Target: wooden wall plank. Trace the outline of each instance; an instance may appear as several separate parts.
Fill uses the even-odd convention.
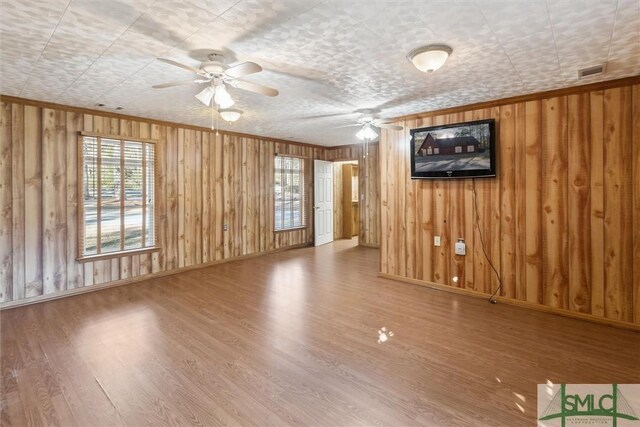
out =
[[[192,189],[192,207],[194,214],[194,222],[193,226],[194,230],[194,245],[191,246],[194,251],[194,257],[193,262],[196,264],[202,264],[202,178],[202,132],[196,132],[195,137],[195,144],[194,148],[195,160],[194,172],[195,176]]]
[[[74,112],[68,112],[66,119],[66,190],[66,223],[67,227],[66,244],[66,264],[67,288],[71,289],[84,286],[84,267],[75,260],[79,257],[78,238],[78,225],[80,224],[78,216],[78,203],[81,196],[78,193],[78,166],[79,162],[78,153],[78,140],[79,132],[83,130],[83,117],[80,113]]]
[[[604,91],[597,91],[590,94],[591,138],[590,150],[591,158],[590,185],[590,197],[591,207],[590,211],[591,249],[590,269],[591,297],[591,313],[602,318],[605,314],[604,289],[605,284],[604,271],[604,152]]]
[[[531,101],[526,103],[526,125],[525,137],[526,155],[525,174],[526,178],[525,219],[527,226],[525,234],[526,250],[526,301],[543,304],[543,275],[542,250],[542,136],[542,122],[541,101]]]
[[[210,154],[211,150],[208,132],[202,132],[201,148],[202,158],[201,164],[202,184],[200,197],[202,201],[201,203],[202,215],[201,221],[202,223],[202,262],[208,262],[212,260],[211,253],[211,247],[212,235],[210,211],[211,213],[211,189],[210,191],[211,173],[212,167]]]
[[[188,183],[188,168],[185,158],[185,146],[187,143],[189,130],[182,129],[178,129],[177,152],[177,180],[176,184],[177,192],[177,244],[178,262],[177,266],[181,268],[186,266],[187,253],[188,245],[186,240],[189,231],[190,221],[190,212],[185,212],[186,197],[185,193],[186,187],[185,183]]]
[[[0,128],[1,132],[0,137],[0,302],[9,301],[13,298],[13,262],[12,247],[13,249],[12,236],[13,227],[12,218],[12,145],[12,104],[3,102],[0,105]]]
[[[196,213],[194,209],[195,201],[195,187],[196,183],[195,170],[196,157],[195,146],[195,130],[185,130],[184,135],[184,197],[183,201],[184,217],[184,265],[189,266],[195,263],[196,238],[195,227],[195,219]]]
[[[631,165],[631,113],[630,109],[631,87],[604,90],[604,103],[604,216],[605,245],[604,249],[605,297],[605,317],[629,322],[633,318],[631,310],[632,288],[629,284],[627,272],[633,271],[632,262],[632,238],[628,231],[632,229],[632,223],[630,206],[632,206],[631,189],[632,170]]]
[[[66,155],[66,112],[57,110],[42,109],[43,119],[43,208],[44,212],[43,265],[43,281],[44,293],[51,293],[61,291],[66,288],[66,239],[67,235],[66,226],[66,175],[65,171]]]
[[[31,106],[25,106],[24,111],[25,117],[24,121],[25,125],[24,129],[25,159],[29,159],[25,164],[25,224],[29,225],[25,228],[25,292],[24,297],[32,297],[42,295],[43,291],[42,270],[43,213],[42,204],[42,131],[41,125],[42,117],[39,108]]]
[[[173,127],[167,127],[166,174],[166,203],[165,207],[166,213],[166,238],[165,261],[167,270],[179,269],[178,239],[178,214],[179,210],[178,189],[178,129]]]
[[[224,245],[224,237],[225,233],[223,229],[224,225],[224,211],[226,204],[224,197],[224,170],[223,166],[224,150],[223,135],[215,135],[211,137],[214,141],[213,151],[214,167],[215,168],[213,177],[214,187],[214,198],[215,204],[212,210],[214,222],[212,227],[215,231],[215,260],[223,260],[225,256]]]
[[[542,149],[544,178],[543,183],[543,263],[545,275],[544,281],[545,285],[544,302],[551,307],[568,309],[568,277],[567,264],[568,260],[567,193],[567,110],[566,98],[557,97],[543,101],[543,132]]]
[[[488,194],[487,213],[482,217],[489,218],[488,224],[489,228],[485,230],[487,249],[491,261],[501,278],[502,274],[501,237],[502,236],[501,187],[500,179],[488,180]],[[493,118],[496,122],[496,129],[497,135],[500,135],[500,107],[495,107],[486,110],[484,114],[486,118]],[[489,292],[493,294],[499,289],[499,284],[497,275],[492,271],[490,271],[490,287]],[[498,146],[496,156],[499,165],[501,165],[501,150]],[[501,295],[500,290],[497,295]],[[503,145],[501,140],[500,145]]]
[[[167,155],[167,130],[166,126],[160,126],[153,124],[151,131],[151,137],[158,140],[155,150],[156,171],[155,176],[155,199],[156,245],[162,249],[152,255],[152,272],[160,272],[166,270],[167,232],[167,210],[166,187]]]
[[[590,222],[591,218],[590,193],[590,171],[591,167],[590,154],[590,133],[589,120],[590,116],[589,105],[589,94],[568,95],[568,195],[569,281],[569,298],[570,310],[587,313],[591,312],[591,277],[589,264],[583,261],[591,259],[591,237]]]
[[[25,294],[25,215],[25,169],[24,122],[24,105],[13,104],[11,111],[11,146],[12,150],[11,154],[12,194],[12,262],[13,262],[11,299],[19,299],[24,298]]]
[[[515,298],[519,300],[526,300],[527,289],[526,284],[527,261],[526,238],[525,238],[528,226],[526,220],[526,151],[526,125],[527,121],[526,106],[523,102],[515,105],[515,122],[516,128],[514,146],[514,171],[515,175],[514,179],[515,191],[515,263]]]
[[[515,256],[516,250],[515,207],[515,140],[516,136],[515,105],[507,105],[500,107],[499,134],[499,162],[500,166],[498,170],[500,185],[501,206],[500,225],[501,235],[500,244],[502,289],[501,295],[511,298],[515,298],[516,261]]]
[[[633,148],[632,153],[632,160],[633,175],[632,179],[633,203],[633,228],[633,279],[634,307],[633,322],[640,324],[640,85],[635,85],[632,89],[632,144]]]

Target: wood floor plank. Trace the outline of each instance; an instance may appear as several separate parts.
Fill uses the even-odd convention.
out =
[[[375,272],[380,250],[356,246],[355,239],[232,262],[124,286],[0,312],[2,354],[0,358],[4,404],[0,415],[3,425],[465,425],[527,425],[535,423],[536,384],[551,381],[555,383],[640,383],[637,361],[640,335],[634,332],[523,309],[378,278]],[[378,330],[383,327],[394,333],[386,343],[378,344]]]

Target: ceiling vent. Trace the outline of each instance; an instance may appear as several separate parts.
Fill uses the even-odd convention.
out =
[[[606,64],[601,64],[599,65],[578,70],[578,78],[581,79],[594,76],[597,75],[603,74],[605,71]]]

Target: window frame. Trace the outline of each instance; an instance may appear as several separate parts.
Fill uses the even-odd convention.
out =
[[[273,233],[279,233],[306,229],[308,225],[307,206],[306,207],[307,199],[307,184],[306,180],[307,168],[307,157],[296,155],[275,153],[273,157],[273,175],[274,179],[273,184],[273,195],[272,199],[273,205]],[[301,212],[301,225],[297,225],[289,228],[276,228],[276,201],[275,186],[276,164],[276,157],[285,158],[300,159],[302,169],[300,170],[301,184],[300,186],[301,192],[300,206]]]
[[[157,184],[158,180],[157,149],[157,140],[153,139],[80,131],[78,135],[77,142],[77,203],[78,217],[76,222],[77,228],[77,262],[88,262],[98,260],[115,258],[129,255],[150,253],[159,251],[158,242],[158,214],[157,210],[158,204]],[[85,160],[83,146],[85,137],[96,138],[99,147],[102,139],[119,140],[122,148],[125,141],[136,142],[144,144],[152,144],[154,153],[153,190],[153,241],[150,245],[132,249],[125,249],[103,253],[89,254],[83,254],[85,231],[83,190],[84,192],[84,176],[83,169]],[[124,199],[122,195],[124,191],[124,182],[121,186],[120,206],[121,212],[121,223],[120,228],[121,240],[123,243],[124,225]],[[125,156],[123,151],[120,151],[120,167],[124,169]],[[97,220],[97,235],[100,242],[100,220]],[[146,179],[143,179],[143,193],[147,195]],[[142,197],[143,209],[147,206],[147,197]],[[143,235],[144,237],[146,216],[143,212]],[[146,166],[145,149],[143,151],[144,166]],[[97,167],[99,174],[101,163],[98,159]],[[100,191],[98,191],[97,205],[99,205],[100,197]],[[100,209],[97,214],[100,219]]]

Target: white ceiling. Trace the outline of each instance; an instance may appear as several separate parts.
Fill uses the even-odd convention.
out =
[[[194,85],[155,90],[151,85],[190,78],[190,73],[154,59],[161,56],[198,66],[205,50],[224,50],[232,62],[250,60],[260,63],[266,70],[245,79],[280,89],[279,97],[270,98],[230,89],[244,115],[238,122],[221,126],[229,130],[330,146],[357,142],[354,128],[335,128],[355,121],[354,109],[380,107],[380,117],[392,117],[591,82],[640,74],[640,0],[406,1],[295,0],[2,0],[0,12],[0,93],[94,109],[97,102],[107,104],[106,111],[122,105],[126,114],[209,127],[211,113],[192,96],[201,89]],[[454,52],[442,69],[431,75],[418,72],[404,56],[415,47],[442,42],[452,47]],[[577,69],[608,62],[606,75],[578,81]]]

